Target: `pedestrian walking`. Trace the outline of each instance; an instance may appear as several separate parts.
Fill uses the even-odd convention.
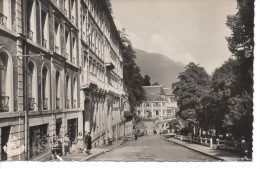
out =
[[[137,136],[138,138],[136,130],[134,134],[135,136],[135,140],[137,140]]]
[[[54,133],[52,139],[50,136],[51,140],[50,142],[51,144],[52,158],[55,159],[57,159],[57,154],[58,144],[58,140],[55,134]]]
[[[90,135],[90,132],[88,132],[85,138],[85,145],[87,150],[86,153],[91,154],[90,151],[92,148],[92,139]]]
[[[65,154],[69,154],[69,150],[70,140],[68,137],[68,135],[66,132],[64,139],[64,144]]]

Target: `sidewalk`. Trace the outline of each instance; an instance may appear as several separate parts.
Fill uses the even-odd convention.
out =
[[[196,151],[205,155],[207,155],[219,160],[224,161],[240,161],[241,157],[238,154],[227,151],[216,149],[212,148],[197,144],[187,142],[175,139],[176,138],[168,138],[167,140],[183,146],[189,149]]]
[[[85,161],[90,160],[90,159],[95,157],[106,152],[107,152],[111,151],[127,141],[127,139],[125,140],[121,140],[113,142],[112,145],[105,145],[93,148],[92,147],[91,154],[83,153],[78,153],[74,152],[70,154],[62,156],[61,155],[62,160],[56,159],[51,160],[50,162],[57,161],[55,162],[62,161]]]

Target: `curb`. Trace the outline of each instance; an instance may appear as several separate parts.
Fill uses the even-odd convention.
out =
[[[123,141],[116,145],[108,149],[106,149],[96,154],[91,155],[85,158],[80,160],[80,162],[89,160],[98,156],[107,152],[109,152],[121,145],[126,142],[127,142],[127,140],[123,140]]]
[[[174,143],[182,146],[189,149],[202,154],[210,157],[221,161],[226,161],[226,160],[220,157],[219,157],[212,155],[209,154],[198,150],[194,149],[182,144],[178,143],[174,141],[172,141],[168,139],[167,140],[167,141],[172,142]]]

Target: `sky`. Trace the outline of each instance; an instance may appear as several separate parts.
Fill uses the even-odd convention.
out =
[[[190,62],[194,62],[204,67],[210,75],[216,68],[221,66],[231,55],[229,51],[225,37],[230,35],[231,31],[225,25],[227,15],[236,13],[236,0],[111,0],[114,20],[118,29],[125,28],[134,48],[142,49],[148,52],[157,53],[161,53],[174,60],[187,64]]]

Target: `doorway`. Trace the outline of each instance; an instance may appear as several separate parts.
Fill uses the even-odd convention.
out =
[[[5,151],[4,152],[3,147],[7,144],[10,134],[10,132],[11,126],[5,126],[7,127],[2,127],[1,130],[1,161],[3,161],[7,160],[7,155]]]

